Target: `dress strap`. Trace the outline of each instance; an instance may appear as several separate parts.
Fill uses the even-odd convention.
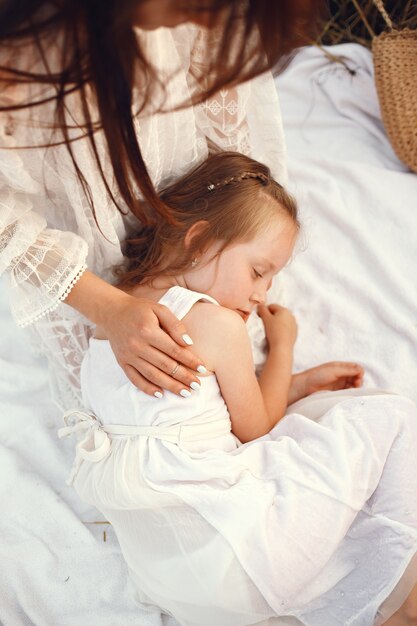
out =
[[[182,319],[191,309],[196,302],[203,301],[212,303],[216,305],[220,305],[217,301],[209,295],[187,289],[177,285],[170,288],[162,297],[159,301],[159,303],[165,305],[175,314],[178,319]]]

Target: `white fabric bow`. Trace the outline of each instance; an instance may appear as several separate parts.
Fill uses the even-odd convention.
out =
[[[63,417],[66,426],[58,430],[58,437],[61,438],[85,431],[85,436],[77,443],[74,464],[66,484],[72,484],[84,459],[93,462],[101,461],[109,452],[111,445],[110,438],[103,428],[102,425],[95,416],[81,411],[75,410],[66,413]]]

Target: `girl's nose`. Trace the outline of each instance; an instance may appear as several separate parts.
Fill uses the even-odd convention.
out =
[[[261,292],[258,290],[257,292],[253,293],[250,300],[256,304],[265,304],[266,300],[266,290]]]

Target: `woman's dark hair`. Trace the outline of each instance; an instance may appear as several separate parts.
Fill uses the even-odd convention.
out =
[[[249,240],[265,229],[278,216],[292,223],[295,231],[299,231],[296,202],[286,190],[272,178],[269,169],[264,165],[244,155],[234,152],[221,152],[211,156],[183,177],[172,184],[162,192],[161,199],[171,208],[175,223],[159,218],[154,227],[144,226],[131,238],[126,241],[124,251],[126,263],[114,270],[120,287],[129,287],[152,280],[156,276],[161,274],[174,275],[190,268],[193,259],[215,242],[221,242],[219,253],[231,244]],[[187,233],[198,222],[201,226],[188,245],[184,245]]]
[[[35,101],[9,104],[0,107],[0,113],[41,105],[46,102],[55,101],[55,126],[62,134],[59,144],[65,142],[96,219],[93,203],[87,182],[76,162],[72,148],[74,121],[66,107],[67,97],[75,92],[79,97],[83,121],[78,126],[81,136],[87,136],[91,144],[100,173],[110,197],[119,211],[123,210],[105,178],[95,138],[95,131],[103,129],[118,190],[126,206],[144,223],[152,223],[155,214],[172,220],[171,209],[158,197],[144,163],[134,126],[134,118],[152,99],[152,88],[142,90],[142,102],[133,102],[132,95],[134,76],[140,75],[148,86],[155,85],[158,79],[141,49],[134,27],[134,14],[145,0],[0,0],[0,81],[0,94],[9,86],[18,83],[31,83],[53,87],[53,93]],[[193,96],[194,103],[202,102],[223,87],[230,87],[260,74],[268,68],[277,68],[294,48],[307,43],[317,22],[321,0],[182,0],[174,5],[192,18],[200,11],[211,11],[214,36],[208,36],[206,55],[208,70],[202,77],[195,76],[196,91]],[[41,61],[44,71],[30,71],[30,63],[22,68],[22,59],[29,43]],[[58,66],[50,67],[47,55],[54,44],[59,51]],[[137,192],[139,188],[147,203],[141,203]],[[95,103],[86,95],[89,89],[95,97]],[[215,22],[221,10],[221,25]],[[94,110],[98,110],[99,119],[94,119]],[[17,57],[18,62],[6,61]],[[144,206],[149,206],[149,212],[145,213]]]

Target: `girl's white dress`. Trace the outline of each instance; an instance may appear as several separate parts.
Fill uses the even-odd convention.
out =
[[[390,595],[391,613],[403,601],[415,579],[414,559],[417,549],[416,453],[417,412],[413,402],[395,395],[363,391],[323,392],[296,403],[268,435],[242,445],[230,431],[230,419],[215,376],[201,377],[201,390],[184,399],[166,392],[162,400],[147,396],[132,385],[118,365],[108,342],[92,339],[81,368],[83,397],[87,413],[75,413],[60,435],[81,432],[72,479],[81,499],[98,507],[113,525],[127,562],[140,606],[174,615],[182,626],[243,626],[250,625],[365,626],[384,623],[382,604]],[[181,319],[199,299],[215,302],[207,296],[174,286],[160,299]],[[401,587],[397,594],[392,593],[398,582]]]

